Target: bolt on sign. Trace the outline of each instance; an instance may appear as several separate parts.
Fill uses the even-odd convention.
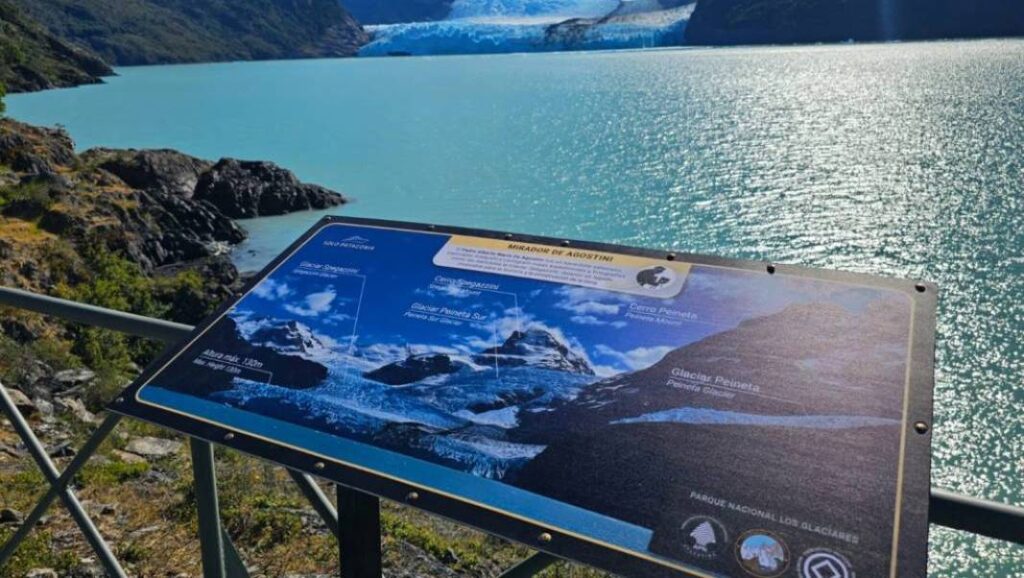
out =
[[[553,554],[627,576],[725,576],[837,578],[923,575],[926,563],[930,433],[932,391],[936,287],[869,276],[464,229],[331,217],[321,221],[250,282],[243,295],[219,309],[184,343],[150,366],[111,409],[244,451],[382,497],[403,502]]]

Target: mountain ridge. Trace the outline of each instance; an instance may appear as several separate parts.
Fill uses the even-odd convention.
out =
[[[699,0],[686,32],[686,43],[692,45],[786,44],[845,42],[849,40],[862,41],[915,40],[1012,36],[1024,35],[1024,3],[1007,0],[974,0],[970,2],[951,0],[898,0],[887,4],[871,0],[796,0],[789,2],[776,2],[772,0]]]
[[[369,38],[360,25],[337,0],[212,0],[204,3],[191,0],[138,0],[131,2],[112,0],[10,0],[52,33],[70,43],[88,48],[110,63],[116,65],[131,65],[352,56]]]
[[[112,70],[98,57],[86,50],[59,39],[28,17],[17,7],[6,0],[0,0],[0,82],[10,92],[25,92],[98,83],[102,82],[101,77],[114,74]]]

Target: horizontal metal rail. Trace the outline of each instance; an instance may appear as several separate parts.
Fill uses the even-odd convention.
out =
[[[68,320],[171,343],[175,343],[187,337],[194,329],[190,326],[93,306],[16,289],[0,287],[0,305],[10,306]],[[1024,508],[959,494],[940,488],[932,487],[930,497],[930,521],[935,524],[980,535],[1024,545]],[[546,561],[546,557],[538,556],[533,562],[539,565]],[[311,491],[307,486],[303,492]],[[327,502],[325,495],[321,502]],[[329,511],[328,505],[323,513]]]

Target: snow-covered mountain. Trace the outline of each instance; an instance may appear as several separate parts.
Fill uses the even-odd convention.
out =
[[[236,321],[240,334],[253,345],[271,348],[284,355],[296,355],[313,360],[322,360],[332,355],[334,342],[329,337],[318,335],[309,326],[294,320],[283,320],[266,317],[237,317]]]
[[[525,331],[514,331],[502,345],[485,350],[473,358],[474,362],[486,366],[512,367],[527,366],[587,375],[594,375],[594,371],[585,357],[573,350],[547,330],[536,328],[530,328]]]

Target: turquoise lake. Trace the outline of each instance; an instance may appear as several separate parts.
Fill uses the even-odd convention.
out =
[[[65,125],[81,147],[176,148],[211,160],[226,156],[275,161],[306,180],[331,187],[356,199],[339,214],[499,229],[931,280],[941,285],[933,483],[954,491],[1024,505],[1024,40],[976,42],[640,51],[588,53],[302,61],[124,68],[105,85],[8,97],[8,114],[25,122]],[[930,575],[964,577],[1024,576],[1024,549],[933,527]],[[234,255],[241,269],[257,269],[321,215],[310,213],[244,222],[253,237]]]

